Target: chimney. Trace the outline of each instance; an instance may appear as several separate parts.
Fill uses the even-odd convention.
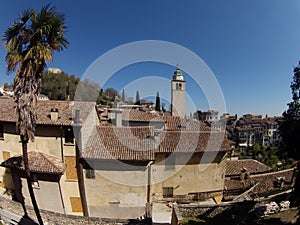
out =
[[[76,109],[75,112],[75,117],[74,122],[75,124],[79,124],[80,122],[80,110]]]
[[[118,126],[122,126],[122,110],[116,110],[115,115],[115,119],[116,123],[115,121],[116,124],[114,125]]]
[[[51,121],[53,122],[57,122],[58,118],[58,109],[56,108],[51,108],[50,117]]]
[[[115,114],[113,110],[112,109],[108,109],[108,118],[111,120],[115,119]]]
[[[246,170],[248,169],[244,167],[241,169],[240,178],[240,180],[244,180],[249,178],[250,176],[250,172]]]

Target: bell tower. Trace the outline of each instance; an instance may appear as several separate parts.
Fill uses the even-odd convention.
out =
[[[172,116],[177,116],[184,117],[185,115],[185,97],[186,85],[182,72],[179,68],[178,65],[173,75],[173,78],[171,82],[171,98],[172,110],[171,112]]]

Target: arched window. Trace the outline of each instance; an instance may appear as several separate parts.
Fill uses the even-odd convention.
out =
[[[179,83],[179,90],[182,90],[182,85],[183,84]]]

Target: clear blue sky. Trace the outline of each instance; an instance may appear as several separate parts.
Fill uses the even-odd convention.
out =
[[[138,0],[122,1],[51,1],[58,10],[66,15],[68,31],[66,35],[70,42],[69,48],[55,55],[54,62],[48,67],[57,67],[69,74],[74,74],[81,77],[92,62],[106,52],[120,45],[135,41],[146,40],[161,40],[176,43],[189,49],[201,57],[213,72],[222,89],[228,113],[241,115],[246,113],[276,115],[280,115],[287,108],[286,104],[291,100],[291,92],[289,86],[291,82],[293,67],[297,65],[300,58],[300,0],[250,0],[225,0],[159,1],[142,1]],[[125,75],[120,79],[112,79],[109,85],[117,89],[124,87],[128,81],[147,75],[164,76],[170,80],[174,70],[173,67],[147,63],[143,65],[132,66],[122,71]],[[1,2],[0,17],[0,28],[1,34],[10,25],[22,10],[30,8],[40,8],[50,1],[25,1],[10,0]],[[208,110],[203,93],[187,82],[187,87],[193,100],[199,109]],[[5,51],[2,46],[0,50],[0,83],[11,82],[14,75],[7,75],[5,67]],[[143,90],[139,89],[142,98]],[[177,61],[180,65],[180,55]]]

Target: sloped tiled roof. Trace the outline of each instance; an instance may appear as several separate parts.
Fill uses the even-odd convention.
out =
[[[195,152],[214,151],[212,152],[226,151],[230,150],[230,144],[224,133],[220,132],[206,132],[184,131],[164,131],[160,133],[161,140],[159,148],[156,152],[164,152],[168,153],[175,152]]]
[[[249,189],[255,185],[258,184],[253,190],[253,194],[254,193],[260,196],[271,194],[282,189],[283,188],[289,188],[292,186],[293,182],[294,173],[294,169],[289,169],[285,170],[267,173],[254,175],[250,175],[250,177],[244,180],[235,179],[225,180],[224,187],[225,185],[224,196],[227,199],[231,199],[236,195],[240,194]],[[285,182],[283,187],[278,187],[275,185],[276,181],[279,178],[283,178]]]
[[[153,113],[150,112],[137,109],[122,109],[122,119],[125,121],[132,121],[143,122],[158,121],[164,122],[160,117],[158,113],[153,112]]]
[[[245,159],[241,160],[228,160],[227,163],[226,167],[226,171],[225,175],[228,176],[240,175],[241,171],[241,169],[246,168],[249,173],[250,171],[250,174],[254,174],[261,173],[270,172],[272,168],[256,160],[250,159]]]
[[[65,166],[61,161],[61,160],[53,156],[40,152],[35,152],[31,151],[33,152],[28,152],[28,158],[29,168],[31,172],[39,173],[52,174],[63,174],[65,170]],[[16,168],[21,170],[25,170],[24,166],[23,155],[18,155],[20,156],[14,156],[1,163],[2,168],[3,167],[12,168]]]
[[[85,120],[91,110],[94,110],[95,105],[96,104],[92,102],[66,101],[46,100],[48,101],[37,101],[37,124],[58,125],[64,125],[68,126],[73,124],[73,118],[75,117],[74,112],[75,108],[80,110],[80,120],[83,121]],[[16,104],[12,98],[8,99],[4,98],[0,98],[0,121],[11,122],[17,122],[17,117],[15,107]],[[58,121],[52,121],[50,117],[50,113],[52,108],[58,109]]]
[[[181,118],[177,116],[163,116],[162,119],[166,121],[165,129],[168,130],[191,130],[200,132],[201,131],[210,131],[210,127],[206,124],[202,122],[198,121],[193,121],[195,120],[185,118]]]
[[[164,122],[165,124],[165,130],[183,130],[204,131],[210,131],[210,127],[205,123],[200,121],[196,121],[192,119],[188,118],[183,118],[176,116],[163,116],[158,113],[158,112],[142,110],[140,109],[123,109],[120,111],[122,114],[122,120],[124,121],[137,122]]]
[[[155,144],[153,139],[150,138],[153,136],[153,127],[124,127],[102,126],[97,126],[92,133],[82,154],[83,158],[90,159],[105,159],[128,160],[128,161],[135,160],[145,161],[154,159],[154,152]]]

